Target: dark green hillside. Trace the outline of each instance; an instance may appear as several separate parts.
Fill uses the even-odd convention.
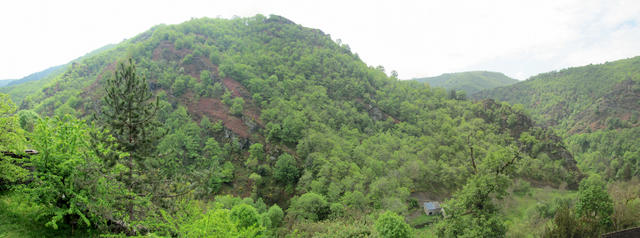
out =
[[[385,211],[407,216],[421,213],[420,203],[428,200],[451,198],[448,202],[461,218],[442,225],[440,231],[454,233],[463,226],[483,232],[505,232],[502,226],[485,229],[480,223],[506,224],[494,199],[504,196],[515,177],[522,184],[576,188],[582,175],[562,141],[549,130],[535,126],[522,108],[490,101],[475,102],[448,98],[445,89],[428,87],[421,83],[400,81],[365,63],[345,45],[337,43],[320,30],[300,26],[283,17],[259,15],[251,18],[221,19],[194,19],[178,25],[159,25],[114,47],[76,61],[43,88],[29,97],[15,116],[25,135],[34,137],[34,149],[54,151],[35,156],[33,160],[47,160],[50,153],[63,162],[59,169],[46,172],[66,171],[82,186],[68,188],[78,197],[72,214],[46,213],[43,217],[65,229],[73,229],[76,225],[105,233],[121,231],[130,234],[151,232],[168,236],[210,236],[207,225],[215,224],[240,237],[285,235],[295,231],[296,235],[336,237],[336,230],[353,237],[386,235],[383,222],[405,221]],[[130,95],[119,104],[105,102],[105,89],[115,90],[113,75],[131,67],[129,57],[155,97],[141,104],[157,102],[158,107],[145,105],[145,128],[140,140],[122,136],[127,121],[105,123],[105,115],[115,111],[115,105],[128,105],[137,95]],[[44,117],[69,115],[87,120],[88,127],[70,118],[33,123],[33,111]],[[470,207],[482,217],[464,211],[468,196],[479,198]],[[77,141],[92,141],[91,146],[63,142],[66,135]],[[105,128],[119,143],[97,132]],[[32,188],[24,194],[32,197],[42,191]],[[90,156],[92,163],[83,164],[76,159]],[[78,163],[79,169],[70,171],[68,165]],[[451,225],[457,222],[469,222],[469,226]],[[136,146],[136,142],[145,143],[145,149]],[[48,138],[56,143],[52,146],[46,143]],[[60,204],[70,201],[65,195]],[[85,220],[77,213],[90,215]]]
[[[638,120],[631,120],[638,117],[640,92],[640,57],[636,57],[602,64],[578,67],[537,75],[525,81],[509,86],[482,91],[474,95],[475,98],[491,98],[516,104],[522,104],[536,115],[540,115],[543,121],[564,131],[571,133],[594,131],[612,126],[617,127],[623,124],[638,125]]]
[[[515,79],[513,79],[501,73],[484,71],[472,71],[468,72],[449,73],[434,77],[418,78],[410,79],[422,83],[427,83],[432,87],[442,87],[449,90],[453,89],[458,90],[463,90],[469,95],[485,89],[490,89],[498,87],[510,85],[519,82]]]

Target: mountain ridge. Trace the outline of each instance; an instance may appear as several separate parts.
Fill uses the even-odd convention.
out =
[[[481,90],[504,86],[516,83],[519,81],[509,77],[500,72],[482,71],[465,71],[467,72],[446,73],[435,77],[413,78],[411,80],[423,83],[427,83],[433,87],[442,87],[449,90],[455,89],[456,90],[463,90],[469,95],[473,94]]]
[[[522,104],[536,114],[540,116],[539,120],[550,126],[562,127],[564,131],[572,134],[584,131],[594,131],[607,127],[611,120],[630,121],[634,113],[640,110],[640,104],[636,103],[640,93],[640,79],[636,75],[640,74],[640,56],[594,65],[576,67],[540,74],[513,85],[481,91],[471,96],[477,99],[490,98],[515,104]],[[637,121],[631,124],[638,125]]]

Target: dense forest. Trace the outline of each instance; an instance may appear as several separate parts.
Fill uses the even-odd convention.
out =
[[[471,95],[485,89],[489,89],[514,84],[518,82],[518,80],[509,77],[501,73],[486,71],[468,71],[470,72],[448,73],[434,77],[416,78],[410,79],[423,83],[427,83],[432,87],[439,87],[451,90],[463,91],[465,95]]]
[[[368,66],[346,45],[317,29],[304,28],[281,16],[257,16],[246,18],[222,19],[200,18],[176,25],[159,25],[123,42],[91,53],[38,80],[3,88],[0,98],[0,215],[0,234],[10,237],[103,236],[244,237],[516,237],[536,236],[561,237],[592,236],[638,225],[640,208],[637,186],[638,151],[632,149],[637,140],[620,140],[615,147],[600,148],[602,142],[619,135],[605,131],[562,139],[566,132],[532,120],[532,112],[520,104],[511,104],[490,99],[471,101],[463,94],[417,82],[397,80],[397,73],[387,74],[383,66]],[[446,216],[424,215],[423,202],[441,201]],[[620,120],[630,130],[624,135],[634,138],[633,123]],[[614,162],[606,159],[609,153],[621,155]],[[586,163],[574,153],[593,158]]]

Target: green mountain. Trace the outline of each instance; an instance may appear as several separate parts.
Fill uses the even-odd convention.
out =
[[[519,83],[509,86],[486,90],[472,96],[476,98],[490,98],[515,104],[522,104],[534,114],[540,116],[541,121],[571,134],[580,132],[593,131],[610,127],[637,126],[640,107],[638,101],[640,97],[640,56],[598,65],[592,65],[577,67],[541,74]]]
[[[434,77],[418,78],[410,79],[422,83],[427,83],[433,87],[442,87],[449,90],[452,89],[465,91],[469,95],[473,94],[484,89],[489,89],[514,84],[518,82],[518,80],[510,78],[502,73],[485,71],[472,71],[468,72],[449,73]]]
[[[11,82],[16,80],[14,79],[7,79],[3,80],[0,80],[0,87],[2,87],[7,85]]]
[[[476,102],[449,98],[443,88],[432,88],[416,82],[399,81],[366,64],[344,44],[337,43],[320,30],[303,27],[283,17],[258,15],[254,17],[230,19],[194,19],[178,25],[159,25],[117,45],[72,62],[63,72],[48,78],[17,85],[9,92],[13,98],[23,98],[18,115],[22,127],[30,131],[33,112],[43,116],[75,116],[97,124],[107,105],[102,101],[120,62],[132,61],[158,100],[157,125],[149,133],[162,135],[148,150],[155,154],[132,169],[134,162],[118,163],[127,153],[109,157],[92,176],[75,176],[82,186],[66,188],[72,190],[100,182],[118,181],[127,184],[123,177],[149,183],[114,186],[124,191],[122,197],[93,197],[111,190],[81,191],[82,199],[74,199],[73,215],[45,214],[44,219],[72,230],[72,222],[90,222],[92,230],[132,234],[150,232],[162,235],[187,236],[201,227],[232,221],[230,230],[246,231],[253,225],[267,234],[283,236],[295,231],[297,235],[335,237],[343,233],[358,237],[372,234],[375,229],[369,215],[390,211],[410,218],[422,215],[421,202],[451,198],[451,212],[458,212],[469,225],[451,225],[446,231],[464,228],[506,232],[493,199],[506,195],[512,179],[519,179],[518,187],[528,189],[529,184],[576,189],[582,174],[560,138],[548,129],[536,126],[523,109],[489,100]],[[35,125],[33,140],[48,136],[46,128],[62,122]],[[286,211],[278,218],[264,220],[271,212],[268,206]],[[33,143],[39,151],[57,149],[47,143]],[[99,144],[91,147],[102,154],[111,146]],[[88,173],[86,166],[65,173]],[[478,225],[486,222],[501,227],[487,229]],[[58,155],[69,151],[54,152],[55,159],[76,158]],[[252,217],[244,227],[238,221],[242,217]],[[135,207],[121,202],[137,198]],[[405,221],[390,215],[381,215],[392,221]],[[66,133],[79,126],[71,126],[58,130]],[[76,213],[89,214],[82,221]],[[28,90],[32,93],[27,96],[16,94]],[[58,202],[62,204],[70,200],[65,197]],[[206,218],[202,211],[211,208]],[[468,208],[483,215],[468,213]]]
[[[12,80],[5,85],[1,85],[4,86],[11,86],[33,81],[39,80],[44,78],[51,74],[55,74],[56,73],[61,72],[64,65],[59,65],[61,66],[57,66],[51,67],[39,72],[31,74],[25,77],[20,79]]]
[[[41,93],[42,89],[60,77],[64,73],[69,70],[69,66],[77,64],[75,62],[82,60],[112,48],[116,46],[112,44],[109,44],[86,54],[83,56],[76,59],[69,63],[62,65],[51,67],[42,71],[31,74],[21,79],[8,81],[4,86],[0,85],[0,93],[9,94],[13,102],[17,104],[22,108],[29,108],[31,103],[31,98]]]
[[[472,96],[478,99],[491,98],[515,104],[521,104],[534,115],[541,123],[554,127],[557,131],[567,135],[565,139],[569,149],[578,159],[578,166],[584,171],[596,173],[609,180],[628,180],[634,176],[640,175],[640,141],[638,137],[640,127],[640,56],[601,64],[570,68],[538,75],[527,80],[513,85],[482,91]]]

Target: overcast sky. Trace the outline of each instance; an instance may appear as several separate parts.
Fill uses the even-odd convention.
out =
[[[228,0],[220,1],[136,1],[132,0],[86,1],[45,1],[17,0],[0,2],[0,79],[20,78],[52,66],[66,63],[106,44],[117,43],[144,31],[157,24],[176,24],[194,17],[224,17],[278,14],[306,27],[317,28],[348,45],[369,65],[383,65],[388,71],[396,69],[401,78],[435,76],[443,73],[476,70],[498,71],[521,80],[539,73],[575,66],[598,63],[640,55],[640,1],[607,0],[597,1],[586,0],[484,1],[371,1],[355,1],[339,0],[308,1],[302,0],[276,1],[257,0],[253,1]]]

